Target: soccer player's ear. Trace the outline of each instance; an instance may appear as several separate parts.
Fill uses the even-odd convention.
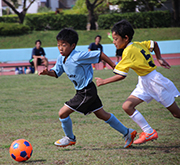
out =
[[[74,42],[71,46],[74,50],[76,46],[76,45]]]
[[[125,40],[128,41],[129,41],[129,38],[126,34],[125,36]]]

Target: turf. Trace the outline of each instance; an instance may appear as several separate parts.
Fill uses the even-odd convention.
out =
[[[71,165],[119,165],[123,164],[127,165],[142,164],[146,165],[151,164],[155,165],[164,164],[168,165],[171,164],[175,165],[180,163],[180,133],[179,128],[180,124],[180,120],[175,118],[160,104],[154,101],[148,104],[142,102],[137,108],[144,116],[152,127],[157,130],[159,136],[158,140],[141,145],[135,145],[128,149],[123,149],[124,144],[124,140],[120,134],[112,129],[109,125],[98,119],[92,114],[85,116],[76,112],[71,115],[74,133],[77,138],[77,142],[75,146],[71,146],[64,148],[57,148],[53,143],[64,136],[58,117],[58,111],[64,104],[64,102],[72,98],[75,92],[73,85],[64,73],[60,78],[56,79],[48,76],[24,75],[0,76],[0,87],[1,91],[0,100],[1,100],[0,109],[0,164],[4,165],[15,164],[20,164],[12,159],[9,154],[9,148],[12,142],[19,138],[27,139],[33,145],[33,156],[27,161],[22,164],[43,165],[62,165],[66,164]],[[121,108],[123,103],[135,87],[137,82],[137,76],[131,69],[127,78],[123,81],[110,84],[98,88],[98,92],[106,111],[113,113],[125,126],[135,129],[141,133],[141,129],[128,116]],[[177,88],[180,90],[180,66],[174,66],[169,70],[158,67],[157,70],[173,81]],[[113,75],[112,70],[96,70],[93,77],[98,77],[105,78]],[[176,98],[177,103],[180,107],[180,99]]]
[[[16,36],[4,36],[6,37],[0,36],[0,49],[22,48],[31,48],[35,46],[34,42],[39,38],[42,42],[42,46],[45,47],[53,47],[57,46],[56,36],[59,32],[60,30],[58,31],[33,31],[33,32],[26,35]],[[179,27],[175,28],[171,27],[173,28],[160,28],[140,29],[135,29],[135,34],[133,38],[133,41],[154,40],[156,41],[169,40],[179,40],[180,38],[180,29]],[[111,31],[109,30],[101,30],[93,31],[77,30],[79,37],[78,45],[88,45],[92,42],[94,42],[94,39],[97,34],[101,35],[102,37],[101,43],[104,44],[112,44],[112,41],[107,37],[107,33]]]

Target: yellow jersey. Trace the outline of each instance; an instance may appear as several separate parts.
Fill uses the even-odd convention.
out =
[[[156,69],[156,68],[152,55],[151,56],[150,51],[152,52],[154,48],[154,41],[148,40],[150,41],[136,42],[132,42],[128,44],[124,50],[122,55],[122,59],[116,66],[113,71],[114,73],[119,74],[123,76],[127,76],[128,73],[130,68],[134,70],[139,76],[144,76]]]

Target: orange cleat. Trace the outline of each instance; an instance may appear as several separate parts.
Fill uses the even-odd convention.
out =
[[[139,138],[132,143],[136,144],[141,144],[149,141],[154,140],[158,138],[158,132],[157,134],[156,129],[155,131],[154,128],[152,133],[146,133],[144,132],[140,133]]]

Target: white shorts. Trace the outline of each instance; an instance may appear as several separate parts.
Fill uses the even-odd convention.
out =
[[[155,70],[145,76],[139,76],[138,79],[138,83],[136,87],[132,93],[130,94],[134,96],[135,96],[148,103],[153,99],[160,103],[166,107],[168,107],[172,105],[175,100],[175,96],[176,97],[180,96],[180,93],[175,86],[172,81],[171,81]]]

